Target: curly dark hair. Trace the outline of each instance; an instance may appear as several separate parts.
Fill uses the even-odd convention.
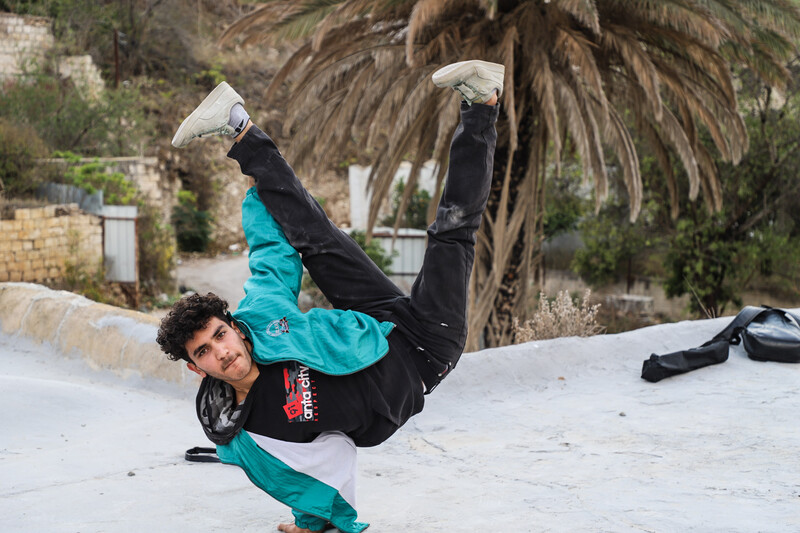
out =
[[[175,361],[184,360],[188,362],[192,362],[185,347],[186,343],[194,336],[195,332],[207,326],[212,317],[217,317],[230,325],[229,315],[227,314],[228,304],[225,300],[212,293],[207,293],[206,295],[194,294],[185,297],[175,303],[167,316],[162,319],[156,340],[169,359]]]

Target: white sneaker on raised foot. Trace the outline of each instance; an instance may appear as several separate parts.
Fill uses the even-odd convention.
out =
[[[450,87],[459,92],[467,104],[487,102],[491,97],[493,92],[497,92],[498,97],[502,95],[505,69],[504,65],[477,60],[472,60],[450,64],[436,71],[432,77],[433,83],[439,87]]]
[[[172,145],[177,148],[184,147],[196,138],[212,135],[234,134],[234,128],[229,124],[230,110],[236,103],[244,104],[244,99],[225,81],[219,84],[181,124],[172,140]]]

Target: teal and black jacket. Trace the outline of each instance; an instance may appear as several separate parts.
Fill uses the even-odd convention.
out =
[[[386,337],[395,325],[389,322],[380,322],[360,312],[315,308],[303,314],[297,305],[302,276],[302,264],[298,253],[288,242],[281,228],[261,203],[253,187],[247,193],[242,206],[243,229],[250,249],[249,264],[251,275],[245,285],[245,296],[232,316],[253,345],[253,358],[259,365],[293,360],[328,375],[347,375],[369,367],[385,356],[389,348]],[[356,521],[355,498],[356,448],[351,438],[341,432],[325,432],[309,443],[286,442],[251,433],[242,429],[246,417],[235,403],[235,396],[229,384],[206,376],[198,394],[198,415],[209,438],[217,444],[217,452],[222,462],[240,466],[256,485],[292,509],[298,526],[316,530],[329,522],[345,533],[358,533],[369,525]]]

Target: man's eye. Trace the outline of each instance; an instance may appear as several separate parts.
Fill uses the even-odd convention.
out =
[[[207,349],[206,348],[202,348],[198,353],[197,357],[201,357],[206,353]]]
[[[227,332],[223,331],[220,331],[218,335],[218,338],[222,338],[225,334]]]

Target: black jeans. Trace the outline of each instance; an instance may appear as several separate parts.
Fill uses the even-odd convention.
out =
[[[334,307],[362,312],[379,320],[395,322],[396,328],[390,336],[401,334],[407,342],[399,345],[413,346],[412,356],[429,393],[456,364],[462,354],[467,335],[467,312],[469,280],[473,264],[476,235],[490,190],[496,137],[495,124],[499,111],[499,106],[471,105],[462,104],[461,120],[451,142],[448,175],[435,220],[428,230],[428,242],[422,268],[408,296],[404,294],[369,258],[351,237],[337,228],[316,201],[305,189],[270,137],[255,126],[229,151],[228,156],[238,161],[244,174],[255,178],[259,197],[282,228],[290,244],[300,253],[305,268]]]

